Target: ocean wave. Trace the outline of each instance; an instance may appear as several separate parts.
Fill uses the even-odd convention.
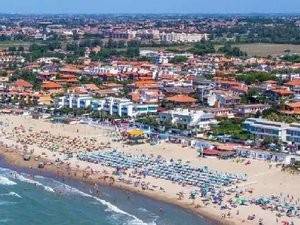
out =
[[[0,185],[16,185],[17,183],[8,179],[7,177],[1,176],[0,177]]]
[[[28,178],[20,174],[16,173],[15,176],[16,179],[22,182],[28,183],[31,184],[38,186],[45,188],[43,189],[49,192],[55,192],[54,189],[48,186],[44,185],[43,184],[39,182]]]
[[[130,218],[127,222],[128,225],[156,225],[156,223],[154,221],[150,223],[146,223],[140,219],[133,215],[129,213],[122,210],[116,206],[111,203],[107,201],[91,195],[77,189],[66,184],[65,184],[53,179],[52,178],[53,185],[57,186],[54,188],[60,190],[63,192],[68,193],[66,192],[77,194],[87,198],[93,199],[105,206],[107,207],[107,210],[115,213],[125,215]],[[38,179],[46,179],[43,177],[39,176]],[[45,178],[48,180],[50,179]]]
[[[48,186],[44,185],[41,183],[32,179],[26,177],[21,174],[20,174],[15,171],[6,168],[2,168],[1,166],[0,170],[1,174],[5,176],[0,176],[0,185],[1,185],[3,181],[3,185],[6,181],[7,184],[5,185],[13,185],[17,184],[15,182],[8,179],[8,177],[14,180],[17,180],[26,183],[32,184],[38,186],[45,188],[43,189],[49,192],[55,192],[54,189]]]
[[[156,225],[155,221],[151,222],[152,223],[147,223],[143,221],[134,215],[131,214],[125,211],[124,211],[111,203],[107,201],[91,195],[77,189],[68,185],[51,178],[47,178],[40,176],[35,176],[35,180],[30,179],[14,171],[4,168],[0,168],[0,172],[5,172],[5,175],[13,179],[43,187],[45,190],[51,192],[55,192],[54,188],[55,189],[60,190],[63,192],[68,192],[77,194],[87,198],[93,199],[105,206],[107,211],[110,211],[115,213],[124,215],[128,217],[127,224],[130,225]],[[8,183],[13,184],[17,184],[5,177],[3,177],[3,181],[5,181]],[[49,185],[49,180],[51,180],[51,188]],[[2,176],[0,176],[0,183],[1,185],[1,180]],[[43,182],[44,184],[47,180],[47,184],[48,185],[44,185]],[[10,194],[13,195],[13,193]]]
[[[81,191],[75,188],[65,185],[74,193],[75,193],[79,194],[84,197],[91,198],[99,202],[103,205],[107,207],[107,210],[115,213],[122,214],[127,216],[132,219],[130,220],[129,220],[127,224],[130,225],[150,225],[150,224],[144,222],[140,219],[135,216],[124,211],[119,208],[111,203],[107,201],[91,195]],[[156,225],[155,224],[155,223],[151,223],[151,225]]]
[[[22,198],[22,196],[21,196],[15,192],[10,192],[6,194],[1,194],[1,196],[14,196],[12,197]]]

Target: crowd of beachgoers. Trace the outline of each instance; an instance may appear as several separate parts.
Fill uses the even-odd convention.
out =
[[[126,185],[132,189],[155,195],[170,197],[181,203],[188,204],[194,209],[200,209],[215,213],[222,219],[247,224],[278,224],[283,222],[290,225],[299,223],[300,215],[299,192],[285,189],[279,185],[291,185],[280,169],[269,167],[267,162],[254,162],[247,166],[234,160],[223,160],[214,158],[200,159],[195,149],[188,149],[178,145],[163,142],[158,145],[152,146],[148,143],[130,146],[126,145],[120,135],[122,127],[117,128],[112,124],[106,124],[101,126],[81,124],[65,125],[51,123],[47,121],[30,119],[20,116],[0,115],[0,144],[6,148],[15,149],[22,154],[30,152],[35,159],[38,155],[38,160],[50,161],[59,167],[65,166],[66,174],[81,175],[82,179],[94,178],[98,181],[104,181],[112,184],[116,183]],[[294,176],[294,185],[300,184],[298,177]],[[270,186],[265,186],[268,180]],[[272,177],[276,176],[277,180]]]

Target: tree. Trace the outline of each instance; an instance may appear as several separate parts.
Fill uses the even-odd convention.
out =
[[[170,63],[179,64],[180,63],[184,63],[189,59],[185,56],[177,55],[179,56],[176,56],[170,60]]]
[[[7,51],[14,52],[17,50],[15,46],[11,46],[7,49],[9,50]]]
[[[218,51],[225,54],[227,56],[231,56],[238,57],[247,56],[247,53],[242,51],[237,47],[232,47],[231,44],[227,43],[222,47],[220,49],[219,47]]]
[[[132,58],[139,57],[140,53],[140,51],[139,47],[128,47],[126,51],[126,52],[125,56],[129,58]]]
[[[215,53],[215,49],[212,43],[210,42],[199,42],[195,44],[189,51],[193,53],[194,54],[199,55],[203,55],[211,53]]]
[[[10,81],[16,81],[18,79],[23,79],[27,81],[33,85],[33,89],[36,90],[40,90],[41,88],[42,81],[32,72],[27,70],[18,70],[11,78],[10,76]]]
[[[248,73],[238,74],[236,75],[236,79],[239,81],[241,81],[249,85],[252,84],[259,82],[263,82],[269,80],[276,80],[276,76],[273,74],[265,72],[246,72]]]

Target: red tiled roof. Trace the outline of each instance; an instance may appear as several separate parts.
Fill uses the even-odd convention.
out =
[[[300,102],[291,102],[293,103],[289,103],[285,104],[289,107],[294,108],[300,108]]]
[[[291,86],[300,86],[300,79],[295,79],[293,80],[292,80],[286,83],[286,85]]]
[[[286,88],[277,88],[272,90],[275,94],[276,93],[281,96],[286,96],[291,95],[294,93]]]
[[[186,95],[176,95],[168,98],[165,98],[169,101],[181,103],[195,103],[197,100],[193,98]]]
[[[59,89],[63,87],[59,84],[55,82],[51,81],[44,81],[42,85],[42,88],[47,90],[54,89]]]
[[[34,86],[32,84],[22,79],[18,79],[15,83],[16,88],[17,87],[27,88],[31,88]]]
[[[84,86],[87,90],[92,91],[97,91],[100,89],[94,84],[85,84]]]

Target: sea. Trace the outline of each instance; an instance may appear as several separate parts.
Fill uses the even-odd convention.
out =
[[[7,225],[210,225],[217,224],[174,205],[154,200],[138,194],[129,192],[112,187],[100,186],[96,188],[85,183],[56,176],[52,174],[29,169],[12,167],[0,159],[0,224]]]

